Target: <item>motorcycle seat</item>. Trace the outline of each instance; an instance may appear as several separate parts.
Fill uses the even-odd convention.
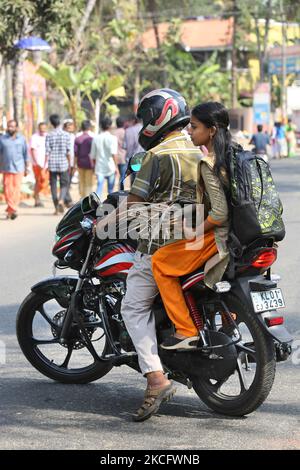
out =
[[[193,272],[186,275],[180,277],[180,282],[183,290],[187,290],[188,289],[197,283],[200,283],[204,285],[204,265],[202,265],[194,271]]]

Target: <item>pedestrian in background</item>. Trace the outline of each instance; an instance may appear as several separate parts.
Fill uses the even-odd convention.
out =
[[[142,125],[139,121],[135,114],[131,114],[128,119],[128,126],[125,131],[124,146],[125,151],[126,149],[126,163],[128,164],[130,158],[136,153],[143,152],[144,150],[142,146],[138,142],[140,130],[142,129]],[[134,171],[131,175],[131,184],[133,184],[136,174]]]
[[[64,131],[69,133],[70,137],[71,144],[70,149],[70,160],[69,177],[68,188],[67,193],[64,200],[64,203],[67,208],[71,207],[73,204],[72,198],[70,193],[70,189],[75,167],[74,145],[75,143],[75,128],[74,121],[71,119],[66,119],[63,123],[63,129]]]
[[[17,209],[20,201],[22,177],[27,175],[29,162],[28,157],[28,151],[26,142],[24,136],[18,132],[18,124],[16,120],[13,119],[8,121],[6,134],[2,135],[0,138],[0,170],[3,174],[4,195],[7,205],[6,211],[7,213],[7,219],[14,220],[17,216]]]
[[[296,147],[296,125],[294,124],[293,123],[291,118],[289,118],[285,129],[286,133],[287,147],[287,153],[288,157],[292,157],[295,155]]]
[[[124,125],[125,121],[123,117],[118,117],[116,120],[117,129],[112,130],[112,134],[116,136],[118,141],[117,162],[119,172],[120,176],[119,181],[119,188],[120,190],[124,190],[124,180],[127,167],[126,158],[126,150],[124,149],[125,131]]]
[[[41,122],[38,126],[38,131],[32,135],[30,143],[30,149],[32,165],[33,170],[35,178],[35,187],[34,191],[35,207],[43,207],[43,204],[40,199],[40,192],[46,192],[49,182],[49,178],[47,166],[46,161],[46,142],[47,126],[45,122]]]
[[[69,182],[70,158],[71,141],[69,133],[62,130],[60,126],[60,117],[56,114],[50,115],[50,122],[54,129],[46,137],[46,162],[48,164],[50,179],[50,183],[52,198],[55,209],[54,215],[64,212],[64,202],[68,190]],[[57,191],[57,186],[58,178],[60,183],[60,193],[58,198]]]
[[[108,117],[102,119],[101,124],[102,132],[93,138],[91,149],[91,157],[95,162],[95,172],[97,179],[97,194],[101,197],[103,189],[104,180],[107,179],[108,191],[109,194],[113,192],[116,175],[118,175],[117,162],[118,142],[116,136],[112,135],[111,131],[112,129],[112,120]]]
[[[272,133],[272,141],[273,157],[276,158],[283,158],[287,156],[287,149],[285,131],[283,124],[280,122],[275,122],[274,127]]]
[[[257,133],[253,134],[253,135],[249,143],[254,145],[253,152],[258,155],[261,155],[267,162],[268,160],[267,151],[267,147],[270,143],[270,141],[269,136],[265,133],[263,131],[263,126],[259,124],[258,126],[257,124]]]
[[[91,121],[86,120],[81,123],[81,129],[82,133],[75,139],[74,151],[75,155],[75,164],[78,169],[79,177],[79,190],[81,198],[86,196],[92,192],[93,188],[93,178],[94,174],[93,167],[93,162],[90,157],[91,149],[92,142],[93,138],[91,135]]]

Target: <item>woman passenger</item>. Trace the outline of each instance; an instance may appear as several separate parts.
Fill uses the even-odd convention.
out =
[[[194,231],[185,227],[185,236],[191,240],[184,239],[162,247],[153,254],[152,259],[153,273],[169,318],[174,323],[176,331],[174,335],[166,339],[160,346],[165,349],[190,349],[196,347],[199,339],[199,333],[190,315],[180,283],[179,277],[191,273],[205,264],[204,281],[208,287],[213,288],[214,284],[222,279],[229,260],[229,256],[226,245],[228,234],[228,207],[224,189],[228,183],[226,170],[230,158],[231,138],[229,130],[229,116],[225,107],[217,102],[208,102],[196,106],[192,111],[189,133],[195,146],[206,146],[207,154],[200,160],[198,170],[198,177],[197,198],[199,203],[203,204],[204,212],[204,222]]]

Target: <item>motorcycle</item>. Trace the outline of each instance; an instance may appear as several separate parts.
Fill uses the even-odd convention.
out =
[[[126,291],[126,277],[134,261],[137,241],[130,239],[99,240],[93,227],[97,218],[97,211],[101,203],[96,193],[92,193],[68,210],[57,226],[53,254],[56,258],[55,267],[61,269],[72,268],[77,274],[51,277],[35,284],[19,308],[17,319],[17,338],[24,355],[37,370],[50,379],[67,384],[82,384],[97,380],[106,375],[113,367],[126,365],[140,372],[136,352],[121,315],[121,303]],[[281,289],[277,286],[280,277],[271,273],[271,267],[277,257],[277,247],[273,239],[255,240],[240,253],[233,256],[222,280],[211,289],[204,284],[204,266],[181,278],[182,289],[192,317],[199,331],[199,343],[196,349],[188,351],[170,351],[159,348],[159,354],[165,371],[171,379],[192,388],[207,406],[218,413],[231,416],[243,416],[256,410],[266,399],[272,387],[275,375],[276,362],[286,361],[291,353],[292,337],[285,328],[283,315],[279,312],[285,305]],[[155,316],[158,346],[175,330],[168,318],[159,294],[153,303],[153,312]],[[106,201],[117,207],[119,197],[127,194],[121,191],[109,196]],[[133,157],[130,163],[131,171],[138,171],[138,158]]]

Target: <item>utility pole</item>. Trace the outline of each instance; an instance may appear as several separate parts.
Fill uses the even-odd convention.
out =
[[[238,105],[237,92],[237,17],[238,13],[237,4],[237,0],[233,0],[233,38],[232,43],[231,66],[231,108],[236,109]]]
[[[154,33],[155,37],[157,50],[158,54],[158,61],[161,71],[162,86],[164,87],[168,87],[168,81],[167,74],[165,66],[164,53],[162,48],[161,41],[159,33],[159,20],[156,15],[157,15],[158,9],[157,0],[148,0],[148,4],[151,14],[151,19]]]
[[[282,62],[282,72],[281,95],[281,108],[282,118],[283,122],[286,119],[287,115],[287,99],[286,80],[287,76],[286,57],[286,18],[283,6],[283,2],[284,1],[280,0],[280,6],[282,21],[282,48],[281,52],[282,52],[281,56]]]
[[[135,74],[134,87],[133,108],[134,113],[136,113],[140,99],[140,82],[141,78],[140,73],[140,69],[138,63],[136,65]],[[136,0],[136,13],[139,24],[139,32],[140,30],[142,20],[141,9],[140,0]],[[141,47],[140,45],[142,41],[141,42],[140,32],[139,35],[139,45],[137,46],[140,52]]]
[[[135,75],[134,88],[134,98],[133,103],[134,113],[136,113],[140,99],[140,71],[138,67],[136,67]]]

